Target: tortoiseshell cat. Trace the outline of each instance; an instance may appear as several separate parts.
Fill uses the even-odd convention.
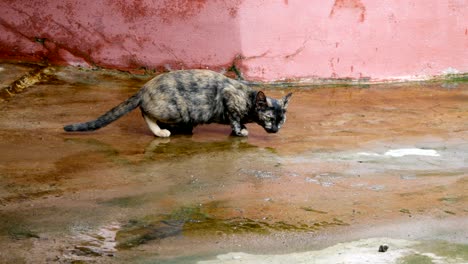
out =
[[[254,90],[242,83],[215,72],[207,70],[183,70],[166,73],[154,78],[148,82],[134,95],[95,120],[87,122],[68,125],[64,127],[64,131],[89,131],[98,129],[107,125],[139,106],[146,122],[151,131],[158,137],[168,137],[173,133],[191,133],[195,125],[212,123],[231,124],[232,134],[238,136],[247,136],[248,132],[244,124],[254,122],[260,125],[269,133],[277,133],[286,119],[286,111],[291,93],[279,100],[267,97],[263,92]]]

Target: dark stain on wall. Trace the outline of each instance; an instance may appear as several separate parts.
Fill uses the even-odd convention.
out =
[[[15,35],[16,36],[20,37],[21,41],[12,42],[8,42],[8,43],[1,41],[0,42],[1,57],[8,59],[16,59],[18,55],[18,52],[22,49],[21,45],[25,42],[36,42],[36,48],[32,51],[28,53],[23,53],[21,56],[25,59],[37,62],[38,61],[42,61],[46,52],[47,52],[45,48],[41,46],[40,42],[46,41],[42,38],[35,38],[27,35],[18,30],[15,26],[0,18],[0,27],[3,27],[7,31]]]
[[[172,23],[174,19],[178,20],[183,19],[194,16],[200,13],[200,12],[206,4],[207,0],[168,0],[158,6],[155,13],[159,18],[161,18],[164,23]]]
[[[149,5],[142,0],[136,0],[130,1],[120,0],[116,1],[112,0],[107,0],[107,3],[114,9],[119,12],[126,22],[134,22],[139,19],[143,17],[152,16],[157,14],[157,10],[151,5]],[[173,1],[176,2],[178,1]]]
[[[228,11],[229,14],[231,18],[236,18],[238,14],[238,12],[243,0],[222,0],[222,2],[225,7]]]

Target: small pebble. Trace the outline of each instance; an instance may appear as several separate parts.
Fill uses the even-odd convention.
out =
[[[378,252],[386,252],[388,249],[389,248],[388,245],[384,244],[382,245],[380,245],[379,248]]]

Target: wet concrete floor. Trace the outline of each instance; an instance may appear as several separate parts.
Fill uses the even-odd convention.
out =
[[[193,136],[182,135],[164,139],[153,137],[137,110],[101,130],[88,133],[66,133],[61,129],[64,124],[93,119],[127,98],[151,77],[103,70],[93,71],[68,67],[54,69],[50,76],[0,100],[0,263],[267,263],[309,263],[468,263],[468,82],[441,82],[343,87],[305,87],[294,89],[265,88],[267,95],[278,97],[293,91],[286,124],[278,134],[268,134],[255,124],[249,125],[249,138],[229,137],[229,126],[208,125],[195,128]],[[0,63],[0,89],[6,87],[31,70],[31,65]],[[387,252],[377,252],[382,244],[390,246]]]

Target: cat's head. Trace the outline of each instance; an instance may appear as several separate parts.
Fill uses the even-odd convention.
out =
[[[288,94],[281,99],[278,100],[273,98],[267,97],[265,95],[262,91],[259,91],[256,96],[255,101],[256,122],[260,125],[269,133],[277,133],[286,120],[286,112],[289,100],[293,94],[291,93]]]

